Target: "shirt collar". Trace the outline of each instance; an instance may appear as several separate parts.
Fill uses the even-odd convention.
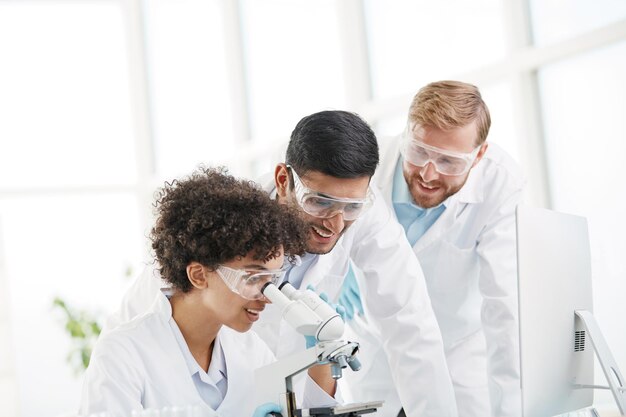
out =
[[[227,379],[227,371],[224,354],[221,342],[219,332],[214,342],[214,346],[212,352],[212,356],[210,364],[208,371],[208,375],[215,383],[219,382],[223,378]]]
[[[173,317],[169,321],[170,327],[174,335],[185,360],[190,376],[198,374],[201,380],[217,385],[220,380],[227,379],[227,373],[225,359],[222,347],[220,341],[219,331],[214,341],[212,354],[208,372],[204,371],[197,362],[191,353],[182,333]],[[207,381],[207,376],[211,380]]]

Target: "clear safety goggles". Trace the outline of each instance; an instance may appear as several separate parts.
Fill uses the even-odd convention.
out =
[[[306,213],[319,218],[328,218],[332,217],[341,212],[345,221],[352,221],[358,218],[365,210],[371,206],[374,200],[374,196],[368,187],[366,198],[356,199],[340,198],[324,195],[318,192],[305,187],[301,180],[295,171],[291,166],[287,165],[287,168],[291,171],[294,181],[294,188],[296,199],[298,203]]]
[[[276,270],[247,270],[235,269],[221,265],[217,267],[216,271],[229,288],[229,289],[238,294],[242,297],[251,300],[257,300],[263,298],[261,290],[266,283],[270,282],[276,285],[283,279],[288,267],[284,267]]]
[[[471,153],[463,153],[446,150],[428,145],[412,137],[408,128],[402,143],[401,153],[405,160],[411,164],[420,167],[426,166],[428,163],[432,163],[436,171],[444,175],[455,176],[462,175],[468,172],[472,165],[482,145],[477,146]]]

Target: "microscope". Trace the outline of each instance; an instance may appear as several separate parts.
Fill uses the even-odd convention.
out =
[[[281,408],[281,415],[285,417],[319,417],[336,416],[351,417],[374,412],[381,406],[383,402],[374,402],[342,405],[304,410],[297,409],[295,395],[291,378],[315,365],[330,363],[332,378],[337,379],[342,377],[343,369],[349,368],[356,372],[362,366],[356,357],[359,347],[359,343],[342,340],[344,329],[344,322],[338,313],[312,290],[297,290],[289,282],[284,282],[278,287],[269,282],[262,289],[263,295],[280,309],[282,318],[299,333],[305,336],[315,337],[318,342],[315,346],[281,359],[274,363],[255,370],[256,404],[271,402],[279,404]]]

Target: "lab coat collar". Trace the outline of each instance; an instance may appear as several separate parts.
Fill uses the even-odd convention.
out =
[[[485,162],[482,159],[477,165],[472,168],[464,185],[455,195],[451,196],[448,200],[454,201],[453,199],[460,203],[480,203],[484,201],[485,189],[484,191],[485,182],[483,179],[484,174],[482,169],[479,169],[481,164]]]
[[[328,253],[322,255],[318,255],[316,262],[308,269],[301,284],[301,288],[306,288],[311,284],[318,292],[323,289],[324,292],[331,294],[335,292],[337,284],[343,282],[336,279],[336,275],[330,273],[338,270],[343,278],[348,271],[348,264],[347,260],[351,256],[346,251],[342,242],[346,233],[349,233],[350,228],[340,238],[334,248]],[[337,262],[345,264],[345,268],[338,268]]]
[[[401,136],[396,136],[381,141],[380,144],[382,159],[381,163],[374,176],[373,182],[376,188],[378,188],[385,200],[388,202],[392,201],[392,187],[396,164],[389,162],[390,159],[397,161],[400,155]]]
[[[168,321],[183,355],[188,369],[191,376],[198,373],[201,380],[216,385],[223,379],[227,378],[225,359],[222,350],[219,332],[214,340],[210,364],[207,373],[202,369],[191,353],[182,333],[173,317]],[[208,376],[210,381],[206,381]]]
[[[237,332],[223,325],[217,334],[223,351],[226,365],[225,370],[230,377],[228,381],[229,387],[222,402],[216,411],[220,412],[224,410],[238,409],[241,398],[236,396],[237,389],[231,388],[246,385],[249,381],[240,381],[238,376],[249,374],[248,370],[243,368],[247,362],[246,358],[251,353],[245,349],[250,346],[242,346],[237,337]],[[169,328],[169,321],[172,317],[172,310],[171,305],[165,294],[168,290],[163,290],[158,292],[150,311],[156,313],[162,321],[165,328]],[[171,359],[180,363],[176,366],[183,366],[187,367],[182,351],[180,357]],[[188,389],[196,390],[190,375]],[[174,335],[170,332],[171,338],[171,342],[179,346],[174,339]],[[202,401],[205,406],[207,404]]]
[[[439,218],[414,245],[414,249],[419,251],[436,241],[452,226],[457,218],[469,204],[480,203],[484,200],[485,184],[483,170],[480,165],[484,163],[482,159],[471,171],[465,184],[458,192],[444,201],[446,209]],[[394,174],[398,163],[401,163],[400,152],[400,137],[394,137],[382,142],[381,148],[384,149],[383,161],[374,182],[390,205],[392,200]],[[489,150],[485,156],[489,155]]]
[[[228,388],[225,396],[222,402],[216,411],[221,415],[232,415],[232,410],[240,408],[241,394],[237,394],[238,388],[249,384],[249,380],[243,381],[240,376],[249,375],[249,369],[247,368],[248,358],[251,354],[250,350],[251,346],[241,343],[241,336],[236,331],[223,325],[218,334],[224,355],[226,365],[225,369],[228,376]]]

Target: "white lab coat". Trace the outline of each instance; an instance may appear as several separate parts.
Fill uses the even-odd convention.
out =
[[[211,408],[201,398],[190,375],[187,364],[169,324],[172,314],[171,305],[165,296],[157,290],[157,294],[153,293],[153,304],[147,311],[128,322],[117,322],[115,328],[110,327],[101,337],[94,350],[90,364],[85,374],[80,410],[80,416],[105,411],[116,417],[129,417],[132,410],[159,409],[168,406],[195,406],[210,412]],[[223,325],[219,332],[219,339],[224,353],[228,378],[228,388],[225,398],[215,412],[222,417],[251,417],[257,405],[254,394],[254,369],[275,362],[275,357],[264,342],[252,331],[240,333]],[[335,401],[308,377],[303,402],[308,406],[312,403],[318,405],[335,405]],[[142,282],[152,278],[152,274],[147,274]]]
[[[411,417],[445,417],[457,415],[454,395],[445,360],[441,335],[428,295],[422,271],[405,237],[403,230],[377,190],[373,190],[376,196],[373,206],[361,217],[353,223],[330,253],[318,257],[305,274],[300,289],[312,284],[318,292],[324,292],[333,300],[337,300],[350,260],[363,271],[362,279],[359,283],[371,322],[383,341],[382,349],[393,370],[392,374],[407,415]],[[267,305],[262,317],[253,328],[279,358],[302,349],[301,337],[286,323],[280,320],[280,312],[274,305]],[[274,181],[265,184],[268,192],[274,192]],[[364,370],[373,364],[363,362]],[[354,372],[348,369],[344,373],[345,377]],[[377,400],[381,398],[371,397],[363,400]]]
[[[393,381],[408,417],[453,417],[457,415],[456,403],[444,353],[441,335],[427,292],[422,270],[404,235],[404,231],[378,191],[373,189],[376,198],[372,207],[349,228],[330,253],[319,256],[315,264],[310,267],[304,277],[301,288],[306,288],[310,283],[319,292],[326,292],[332,301],[337,299],[351,259],[363,272],[363,278],[359,283],[372,325],[369,330],[379,333],[386,359],[391,364]],[[253,328],[269,346],[278,359],[305,348],[302,337],[280,318],[280,313],[273,305],[267,305],[259,320]],[[147,310],[147,302],[163,285],[156,271],[147,269],[125,294],[120,310],[108,319],[104,332]],[[274,192],[273,179],[265,184],[268,192]],[[374,365],[363,360],[363,370]],[[375,396],[366,400],[376,400],[383,399]],[[353,372],[346,369],[344,377]],[[349,396],[344,391],[344,399]]]
[[[430,297],[442,333],[450,374],[454,385],[460,417],[480,417],[491,416],[504,417],[521,415],[521,396],[519,374],[519,362],[515,222],[515,208],[522,198],[523,177],[517,164],[498,146],[491,143],[483,159],[472,170],[464,187],[446,201],[446,208],[440,217],[412,248],[423,269]],[[376,365],[351,380],[357,399],[374,395],[386,400],[387,405],[379,415],[395,417],[401,405],[390,383],[389,368],[380,351],[380,343],[370,325],[358,319],[350,323],[350,331],[360,336],[367,359]],[[381,166],[374,179],[375,187],[380,190],[390,208],[394,172],[398,161],[400,140],[396,138],[385,145]]]

